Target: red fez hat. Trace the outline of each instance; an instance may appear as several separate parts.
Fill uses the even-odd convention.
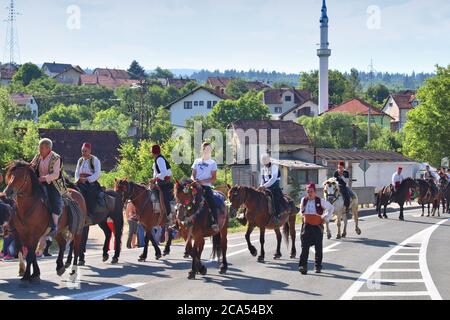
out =
[[[91,143],[89,143],[85,142],[84,144],[83,142],[82,148],[91,149],[92,149],[92,147]]]
[[[152,154],[159,154],[161,153],[161,149],[159,145],[153,145],[152,148]]]
[[[307,189],[314,189],[312,190],[316,191],[316,185],[314,183],[310,183],[309,185],[308,183]]]
[[[345,167],[345,162],[341,161],[340,163],[339,161],[339,166],[341,166]]]

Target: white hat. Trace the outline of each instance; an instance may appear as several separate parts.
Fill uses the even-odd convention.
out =
[[[270,155],[266,153],[267,154],[263,154],[261,157],[261,163],[264,165],[268,165],[271,161]]]

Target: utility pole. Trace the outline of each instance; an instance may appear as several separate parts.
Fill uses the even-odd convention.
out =
[[[20,63],[20,54],[18,37],[16,25],[16,18],[19,14],[16,10],[16,8],[14,0],[11,0],[9,5],[7,8],[8,12],[8,16],[5,21],[7,24],[7,33],[5,47],[5,55],[9,55],[8,59],[4,59],[9,61],[9,67],[12,72],[13,65]]]
[[[369,145],[371,141],[371,109],[369,106],[368,111],[368,139],[367,144]],[[374,70],[373,59],[371,59],[370,70],[370,87],[373,88],[374,80]]]

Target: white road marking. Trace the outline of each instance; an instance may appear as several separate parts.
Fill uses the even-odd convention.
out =
[[[323,253],[326,253],[340,251],[337,249],[333,249],[336,247],[341,244],[343,243],[341,242],[337,242],[323,249]],[[314,254],[315,252],[315,250],[312,246],[311,250]]]
[[[394,254],[392,255],[394,256],[419,256],[419,253],[396,253]]]
[[[67,296],[59,296],[48,300],[103,300],[116,295],[122,293],[144,286],[147,283],[135,283],[129,285],[123,286],[119,286],[114,288],[104,289],[83,293],[76,294]]]
[[[370,281],[373,283],[424,283],[424,280],[422,279],[371,279]]]
[[[407,292],[360,292],[356,293],[355,297],[402,297],[421,296],[429,296],[429,293],[426,291],[409,291],[411,292],[405,291]]]
[[[449,219],[443,219],[434,225],[419,232],[407,239],[392,249],[367,269],[350,287],[343,295],[340,299],[343,300],[351,300],[355,297],[360,296],[370,297],[383,296],[400,296],[423,295],[429,296],[434,300],[442,300],[442,299],[433,281],[428,268],[426,255],[429,241],[434,231],[441,225],[449,221]],[[363,285],[372,281],[371,277],[374,276],[378,272],[411,272],[411,270],[418,270],[420,271],[426,287],[427,291],[426,293],[422,292],[392,292],[378,292],[374,291],[361,293],[359,292]],[[391,257],[404,247],[412,245],[413,244],[420,244],[421,246],[419,258],[419,263],[420,269],[381,269],[382,265],[389,261]]]
[[[401,264],[406,263],[404,264],[412,263],[419,264],[419,260],[391,260],[384,262],[387,263],[396,263]]]
[[[421,272],[421,269],[378,269],[376,270],[374,271],[376,272]]]

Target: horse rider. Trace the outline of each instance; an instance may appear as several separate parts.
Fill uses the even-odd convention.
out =
[[[164,203],[166,217],[170,217],[171,211],[171,204],[170,204],[174,197],[173,194],[173,190],[174,186],[172,180],[172,174],[171,167],[169,163],[166,159],[161,153],[161,147],[158,145],[153,145],[151,151],[153,159],[154,157],[153,172],[153,177],[150,181],[150,184],[158,186],[162,194]]]
[[[392,177],[392,184],[393,192],[391,196],[392,199],[395,195],[404,179],[404,178],[402,175],[403,168],[402,167],[398,167],[396,173],[395,171]]]
[[[105,206],[105,199],[100,199],[99,195],[103,191],[98,181],[101,174],[101,165],[100,161],[96,156],[92,155],[92,144],[85,142],[82,146],[81,151],[82,157],[78,161],[75,173],[75,181],[79,189],[86,201],[87,210],[92,217],[94,215],[97,204],[101,206]]]
[[[45,138],[39,141],[39,153],[34,158],[31,163],[31,167],[37,174],[39,181],[42,185],[46,194],[48,200],[49,212],[51,214],[50,223],[50,234],[54,236],[57,232],[57,228],[59,217],[62,212],[63,203],[61,195],[56,185],[61,178],[62,161],[60,155],[53,151],[53,142],[49,139]]]
[[[316,273],[321,273],[322,269],[323,251],[323,237],[324,229],[323,224],[331,219],[335,209],[334,206],[327,201],[317,196],[315,183],[307,186],[307,195],[301,201],[301,211],[303,223],[302,227],[301,236],[302,250],[299,265],[299,270],[304,276],[308,272],[307,267],[310,248],[311,246],[315,246],[315,269]]]
[[[448,179],[447,179],[450,183],[450,168],[448,168],[447,171],[446,175]]]
[[[344,205],[346,209],[346,213],[348,214],[350,210],[351,199],[350,198],[350,192],[349,188],[350,176],[349,172],[345,169],[345,164],[342,160],[338,165],[338,169],[334,174],[334,178],[336,178],[339,186],[340,193],[342,194],[344,201]]]
[[[428,165],[426,165],[426,170],[424,174],[424,180],[426,180],[431,186],[432,195],[436,195],[438,192],[436,181],[437,180],[435,175],[431,170],[430,166]]]
[[[280,188],[281,173],[278,165],[272,163],[270,156],[267,154],[263,154],[261,157],[261,182],[260,189],[264,189],[270,191],[273,197],[273,201],[274,211],[275,220],[278,221],[281,213],[281,205],[284,200],[284,196],[281,187]]]
[[[212,145],[208,142],[203,142],[202,147],[201,158],[195,160],[192,166],[192,180],[200,184],[202,187],[205,198],[206,201],[210,210],[213,221],[211,228],[216,232],[219,231],[217,207],[213,193],[212,186],[217,180],[217,169],[218,171],[217,163],[211,158],[212,152]]]

